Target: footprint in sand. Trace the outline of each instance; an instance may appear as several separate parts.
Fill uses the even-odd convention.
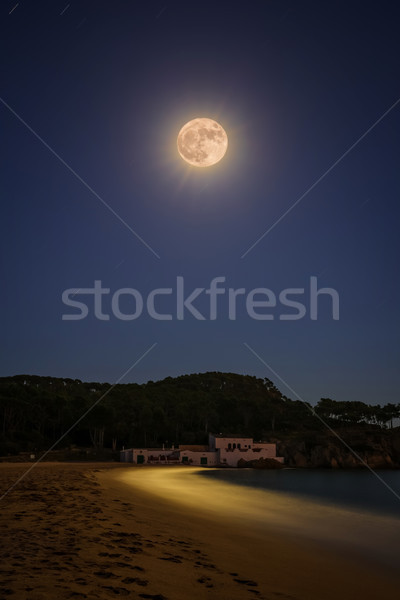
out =
[[[150,583],[146,580],[138,578],[127,577],[122,580],[122,583],[126,584],[130,584],[134,583],[140,586],[144,587],[148,585]]]
[[[130,553],[135,554],[143,552],[142,548],[141,548],[137,546],[130,546],[132,547],[127,547],[124,549],[130,552]]]
[[[214,564],[202,562],[200,561],[196,561],[195,563],[195,567],[201,567],[212,570],[216,570],[216,566]],[[222,573],[221,571],[218,572]]]
[[[102,586],[102,590],[103,589],[115,595],[119,595],[124,596],[130,595],[130,591],[125,588],[108,586]]]
[[[111,572],[109,571],[98,571],[93,573],[98,577],[105,578],[103,579],[117,578],[117,576]]]
[[[168,557],[159,557],[159,560],[162,560],[177,563],[182,563],[181,557],[177,556],[172,556]]]
[[[131,563],[117,562],[116,561],[115,566],[120,567],[126,567],[132,570],[136,570],[140,572],[144,572],[145,570],[145,569],[139,566],[133,565]]]
[[[196,580],[201,584],[205,584],[205,587],[210,588],[214,587],[214,586],[211,579],[208,577],[206,577],[204,576]]]
[[[0,588],[0,593],[6,596],[14,594],[14,590],[13,590],[9,588]]]
[[[255,582],[251,580],[250,580],[235,578],[234,577],[234,581],[240,584],[245,585],[251,587],[257,587],[258,585],[259,584]]]

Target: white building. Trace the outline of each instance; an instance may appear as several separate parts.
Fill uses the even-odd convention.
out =
[[[222,466],[237,467],[239,459],[243,459],[247,461],[261,459],[273,459],[283,464],[285,458],[276,456],[276,443],[254,443],[253,438],[242,436],[230,436],[209,434],[209,446],[197,445],[181,445],[177,450],[173,447],[169,449],[160,448],[144,449],[132,449],[122,450],[120,454],[120,461],[138,464],[158,464],[162,465],[173,464],[183,464],[199,466]]]
[[[133,448],[134,449],[121,450],[120,457],[121,462],[127,462],[139,464],[176,464],[180,462],[179,451],[173,447],[168,449],[160,448],[151,448],[139,449]]]
[[[243,459],[247,461],[261,459],[273,459],[279,462],[284,463],[284,458],[276,456],[276,443],[255,443],[252,438],[241,436],[229,437],[221,435],[217,435],[209,434],[209,441],[210,449],[218,452],[219,464],[233,467],[237,466],[239,460]]]

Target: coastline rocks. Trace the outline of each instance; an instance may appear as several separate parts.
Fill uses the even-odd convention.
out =
[[[400,469],[400,431],[393,430],[384,432],[343,430],[338,433],[341,439],[332,435],[323,436],[320,432],[313,435],[307,434],[307,439],[293,438],[277,443],[277,454],[285,458],[285,466],[301,468],[319,468],[342,469],[365,468],[365,464],[374,469]]]

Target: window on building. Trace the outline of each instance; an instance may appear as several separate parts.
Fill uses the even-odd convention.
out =
[[[201,457],[200,462],[201,465],[207,465],[207,457]]]
[[[241,443],[238,443],[237,446],[238,449],[242,448],[241,447]]]
[[[236,449],[236,443],[233,443],[233,449]]]
[[[230,450],[232,446],[231,447],[231,443],[228,443],[228,449]]]
[[[182,459],[182,463],[188,463],[189,459],[189,457],[187,456],[183,456]]]

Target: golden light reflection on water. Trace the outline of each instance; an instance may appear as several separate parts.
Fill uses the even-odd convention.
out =
[[[202,515],[221,524],[233,522],[245,526],[246,530],[260,536],[267,531],[275,531],[297,537],[301,536],[328,544],[343,546],[350,550],[366,553],[372,558],[381,560],[389,565],[397,563],[400,552],[400,519],[379,516],[371,513],[339,508],[275,491],[261,490],[219,481],[198,475],[204,469],[185,467],[156,467],[154,468],[130,468],[119,473],[118,478],[125,483],[153,495],[194,515]]]

